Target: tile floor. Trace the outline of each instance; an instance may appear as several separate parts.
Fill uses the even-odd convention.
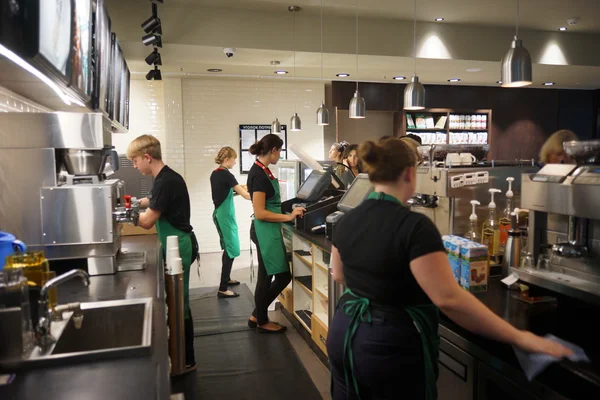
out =
[[[328,368],[321,362],[297,331],[291,325],[285,317],[280,311],[271,311],[270,318],[288,327],[286,334],[301,361],[311,377],[316,387],[321,394],[323,399],[330,399],[330,376]],[[221,259],[222,253],[202,253],[201,257],[200,278],[196,270],[192,270],[190,281],[190,288],[207,287],[215,287],[219,285],[221,270]],[[250,281],[250,265],[251,259],[249,251],[243,251],[240,256],[234,261],[231,278],[247,284],[253,293],[255,288],[255,280]],[[254,265],[257,266],[256,254],[254,254]]]

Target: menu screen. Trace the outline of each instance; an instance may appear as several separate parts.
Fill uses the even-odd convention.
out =
[[[74,8],[74,21],[72,33],[71,66],[71,84],[86,94],[91,94],[91,61],[92,15],[91,0],[72,0]]]
[[[104,5],[104,0],[99,0],[97,4],[96,19],[96,27],[95,44],[94,48],[96,60],[96,81],[95,83],[97,104],[98,108],[108,113],[109,109],[108,103],[110,75],[111,43],[111,23]]]
[[[72,7],[71,0],[45,0],[39,2],[40,11],[39,43],[39,53],[45,57],[56,69],[66,76],[67,74],[67,66],[69,58],[71,46],[72,24],[71,25]]]

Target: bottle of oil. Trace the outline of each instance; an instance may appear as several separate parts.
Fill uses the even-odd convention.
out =
[[[507,241],[508,237],[508,233],[511,228],[511,219],[512,205],[512,201],[514,194],[512,190],[512,181],[513,183],[515,178],[511,177],[506,178],[509,187],[506,193],[506,207],[504,208],[500,217],[500,253],[503,254]]]
[[[485,244],[488,248],[489,255],[494,258],[499,255],[500,245],[500,224],[496,216],[496,204],[494,201],[494,195],[501,192],[500,190],[492,188],[489,192],[491,196],[491,201],[488,206],[489,212],[489,218],[483,223],[482,230],[482,244]]]
[[[470,229],[465,236],[468,239],[474,242],[481,243],[481,237],[479,233],[478,218],[476,212],[476,206],[481,204],[476,200],[471,200],[472,209],[472,213],[469,218],[470,222]]]

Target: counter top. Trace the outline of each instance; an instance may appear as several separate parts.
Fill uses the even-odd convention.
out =
[[[296,229],[293,224],[289,223],[282,224],[283,228],[288,230],[309,241],[313,243],[318,247],[328,252],[332,252],[331,251],[332,242],[326,237],[324,233],[320,234],[314,234],[305,232],[301,230]]]
[[[157,264],[159,247],[156,235],[123,237],[122,247],[132,251],[146,251],[146,269],[142,271],[119,272],[114,275],[95,276],[90,278],[90,286],[86,288],[75,280],[66,283],[58,287],[58,296],[59,304],[75,301],[86,302],[149,297],[153,299],[152,348],[148,355],[74,363],[58,367],[41,367],[34,369],[16,371],[16,377],[12,384],[0,387],[0,399],[76,399],[97,400],[163,399],[168,399],[170,395],[167,337],[164,292],[157,289],[164,287],[163,266]]]

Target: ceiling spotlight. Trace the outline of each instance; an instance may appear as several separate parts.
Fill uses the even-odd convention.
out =
[[[567,31],[567,28],[565,27],[561,27],[560,26],[559,31]]]
[[[151,17],[141,24],[141,26],[143,29],[147,34],[152,33],[154,33],[161,29],[161,22],[159,18],[155,16],[151,16]],[[159,32],[157,33],[161,33],[163,32]]]
[[[340,73],[335,75],[338,77],[348,77],[351,75],[347,73]]]
[[[155,66],[154,69],[149,71],[146,75],[146,79],[149,80],[162,80],[162,78],[161,71],[157,68],[159,67]]]
[[[462,80],[459,78],[452,78],[447,80],[449,81],[447,82],[459,82]]]
[[[209,72],[215,73],[222,72],[222,69],[215,68],[212,68],[207,70]]]
[[[160,35],[153,34],[149,34],[144,36],[143,35],[142,41],[144,45],[148,46],[153,45],[153,46],[162,48],[162,39]]]
[[[444,21],[444,18],[440,17],[436,18],[435,19],[436,22],[440,22]]]
[[[404,76],[396,76],[392,78],[395,80],[404,80],[407,78]]]
[[[542,85],[547,86],[552,86],[556,84],[553,82],[544,82],[544,84]]]
[[[282,70],[278,70],[274,72],[279,75],[283,75],[288,74],[288,71]]]
[[[162,65],[162,62],[160,53],[158,53],[158,49],[155,48],[153,52],[148,56],[145,58],[145,62],[149,65]]]

